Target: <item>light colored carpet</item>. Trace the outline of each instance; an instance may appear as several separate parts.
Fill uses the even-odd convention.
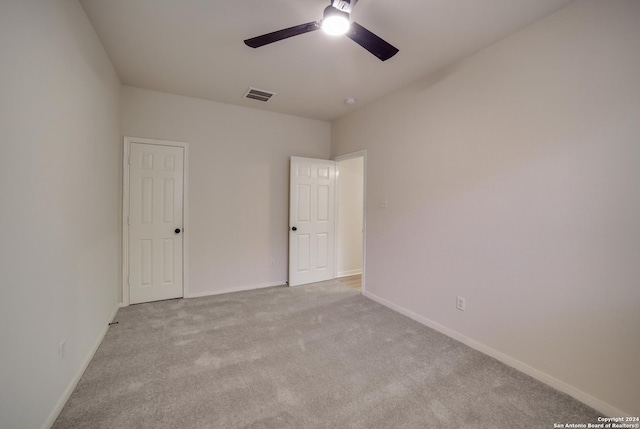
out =
[[[458,342],[421,325],[370,300],[337,281],[293,288],[279,287],[209,297],[142,304],[121,309],[94,358],[53,428],[154,428],[456,428],[552,428],[555,422],[596,422],[598,412]]]

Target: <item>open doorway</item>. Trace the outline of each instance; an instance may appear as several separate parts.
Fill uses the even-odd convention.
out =
[[[365,231],[365,202],[366,150],[336,157],[336,196],[335,279],[355,289],[364,291]]]

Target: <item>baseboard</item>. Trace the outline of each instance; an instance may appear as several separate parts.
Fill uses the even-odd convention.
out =
[[[337,273],[337,278],[346,277],[356,275],[361,275],[362,273],[362,269],[356,269],[354,270],[349,270]]]
[[[265,283],[254,285],[248,285],[225,289],[221,290],[209,291],[190,293],[185,294],[184,298],[195,298],[200,297],[217,295],[235,292],[239,292],[244,291],[265,288],[279,286],[285,286],[287,281],[279,281],[281,282],[269,283]]]
[[[52,427],[81,378],[94,356],[108,331],[109,325],[106,324],[97,340],[87,355],[78,371],[65,390],[62,396],[52,411],[42,427],[44,429],[48,429]],[[122,305],[117,303],[108,320],[110,322],[112,322],[121,306]]]
[[[552,376],[514,358],[495,349],[461,334],[453,330],[391,302],[370,292],[364,291],[363,295],[426,326],[431,328],[460,342],[530,376],[541,382],[550,386],[568,395],[602,413],[604,416],[615,417],[629,417],[630,415]]]

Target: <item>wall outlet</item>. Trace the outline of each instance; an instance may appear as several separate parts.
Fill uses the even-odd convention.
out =
[[[269,267],[273,267],[275,264],[275,259],[270,259],[269,262]]]
[[[464,297],[458,296],[456,298],[456,307],[458,310],[465,311],[466,305],[466,301]]]
[[[66,338],[59,343],[58,355],[60,361],[64,360],[64,359],[66,355]]]

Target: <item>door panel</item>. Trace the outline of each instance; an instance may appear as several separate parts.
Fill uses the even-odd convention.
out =
[[[319,222],[329,222],[329,195],[330,191],[328,185],[318,185],[317,187],[318,199],[316,220]]]
[[[328,258],[328,234],[324,233],[319,233],[316,237],[316,257],[317,255],[316,267],[319,269],[325,269],[328,264],[327,256]]]
[[[296,238],[297,242],[298,255],[297,266],[297,271],[300,273],[308,271],[310,266],[310,234],[297,234]]]
[[[182,272],[183,268],[183,237],[182,233],[183,207],[183,172],[184,148],[179,147],[137,143],[132,143],[130,147],[129,194],[129,296],[131,304],[181,297],[183,296]],[[174,232],[178,228],[180,233]]]
[[[310,200],[311,186],[306,184],[297,186],[298,196],[298,201],[297,208],[298,206],[297,221],[300,222],[310,222]]]
[[[292,286],[333,279],[334,243],[334,219],[335,165],[333,161],[306,158],[292,157],[290,169],[290,237],[289,284]]]

